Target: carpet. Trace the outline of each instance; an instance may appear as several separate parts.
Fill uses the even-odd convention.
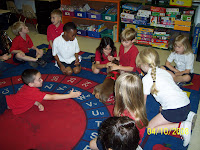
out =
[[[53,62],[47,64],[45,68],[40,67],[36,68],[41,72],[44,83],[40,90],[49,93],[67,93],[72,89],[83,92],[81,96],[77,98],[58,101],[43,101],[42,103],[45,108],[45,112],[39,112],[37,107],[33,106],[31,109],[24,113],[19,115],[13,115],[11,110],[6,110],[3,115],[0,116],[0,134],[1,132],[0,141],[0,149],[5,150],[26,150],[30,149],[45,150],[89,150],[89,141],[96,137],[98,129],[102,121],[112,115],[113,105],[106,105],[102,103],[91,94],[95,86],[103,82],[106,76],[105,70],[96,75],[91,72],[91,65],[90,58],[95,54],[84,52],[80,52],[82,59],[81,65],[82,69],[81,73],[77,75],[67,76],[63,75],[59,69],[55,67]],[[20,76],[24,69],[31,68],[28,63],[20,64],[15,64],[10,60],[3,63],[4,67],[0,79],[0,92],[6,95],[15,93],[20,89],[23,84]],[[185,150],[188,148],[182,146],[182,141],[179,136],[172,136],[171,133],[166,132],[165,135],[158,134],[149,136],[146,131],[141,146],[146,150],[154,149],[155,150],[162,149]],[[191,101],[191,107],[192,111],[197,112],[200,95],[199,89],[200,87],[199,75],[195,75],[191,85],[184,86],[182,90],[186,91]],[[159,111],[159,105],[152,96],[148,96],[147,105],[147,115],[149,120],[153,118]],[[38,47],[46,50],[47,46],[44,44]],[[114,97],[110,97],[111,101]]]

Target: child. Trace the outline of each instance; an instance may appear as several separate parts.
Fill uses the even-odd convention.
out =
[[[63,31],[63,26],[64,26],[61,21],[62,19],[62,12],[58,9],[56,9],[52,11],[51,14],[51,20],[52,24],[49,25],[47,29],[47,39],[49,42],[48,50],[44,57],[43,57],[47,62],[51,62],[53,60],[52,51],[53,42],[56,37],[60,36]]]
[[[139,68],[136,67],[136,65],[135,60],[138,53],[139,53],[137,47],[132,43],[135,42],[136,34],[137,34],[135,30],[132,28],[127,28],[123,30],[120,36],[121,40],[121,44],[122,43],[120,47],[119,56],[120,66],[113,64],[109,65],[112,66],[111,69],[112,70],[121,70],[122,74],[124,72],[136,72],[140,73],[141,72]]]
[[[17,36],[13,39],[12,44],[12,45],[10,49],[11,54],[14,54],[13,57],[14,62],[19,63],[23,63],[26,61],[28,61],[31,66],[36,67],[37,67],[39,63],[43,68],[47,63],[42,59],[41,58],[43,55],[43,50],[39,49],[34,46],[32,41],[28,34],[27,33],[29,32],[28,28],[23,22],[19,21],[13,24],[12,29],[13,33]],[[31,49],[33,50],[28,50]]]
[[[68,75],[72,75],[72,73],[78,74],[81,70],[81,67],[79,61],[79,57],[78,52],[80,51],[77,39],[76,38],[77,31],[76,26],[73,22],[69,22],[65,24],[63,28],[63,33],[58,37],[54,40],[52,49],[53,55],[56,61],[56,66],[59,67],[63,74]]]
[[[143,85],[143,89],[146,103],[147,95],[152,94],[158,103],[159,102],[162,108],[161,112],[157,115],[149,122],[148,129],[150,131],[155,131],[155,133],[162,133],[162,131],[169,131],[175,130],[175,132],[179,134],[183,137],[184,143],[183,141],[183,146],[187,146],[189,144],[191,133],[191,127],[193,118],[196,113],[190,112],[190,101],[186,94],[177,86],[173,80],[172,76],[165,70],[158,68],[160,62],[158,53],[152,48],[146,48],[139,53],[136,60],[136,64],[145,72],[148,73],[142,78]]]
[[[147,117],[145,104],[143,90],[142,82],[139,76],[135,74],[129,73],[123,73],[125,74],[121,74],[117,79],[115,83],[115,101],[114,112],[114,116],[127,116],[136,121],[136,127],[138,128],[140,137],[140,144],[144,135],[145,129],[145,128],[148,124],[148,120]]]
[[[172,76],[175,82],[191,82],[191,81],[193,77],[193,71],[194,71],[193,67],[194,59],[194,55],[189,41],[188,38],[183,35],[180,35],[176,37],[174,42],[173,49],[172,53],[169,56],[166,62],[164,67],[162,67],[162,69],[166,69]],[[174,61],[176,65],[176,67],[174,67],[171,63]]]
[[[9,95],[3,96],[5,95],[0,94],[0,114],[2,114],[8,107],[8,109],[12,109],[13,114],[17,115],[25,112],[31,108],[34,105],[38,106],[39,110],[40,111],[44,111],[44,107],[40,102],[43,100],[60,100],[64,99],[73,98],[77,97],[81,95],[81,92],[73,92],[73,88],[72,91],[68,94],[46,94],[45,92],[41,92],[38,88],[43,86],[42,85],[43,81],[41,77],[41,73],[37,70],[33,69],[26,69],[22,74],[22,79],[24,83],[23,87],[15,94]]]
[[[100,45],[97,47],[95,55],[95,63],[92,64],[92,69],[93,73],[98,74],[102,68],[106,68],[108,67],[107,63],[111,62],[114,58],[115,57],[117,57],[116,48],[114,45],[114,44],[113,40],[109,37],[103,37],[101,40]]]
[[[99,136],[91,141],[90,142],[90,148],[93,150],[142,150],[138,143],[139,143],[140,138],[139,136],[139,132],[135,124],[135,121],[134,121],[128,117],[124,116],[125,117],[112,117],[108,118],[102,122],[102,123],[99,130]]]

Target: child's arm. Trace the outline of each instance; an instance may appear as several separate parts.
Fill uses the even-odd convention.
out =
[[[75,59],[76,57],[75,64],[75,65],[79,65],[80,64],[79,60],[79,56],[78,53],[75,53]]]
[[[15,54],[20,53],[21,57],[24,57],[25,55],[25,53],[23,51],[19,50],[14,50],[10,53]]]
[[[171,70],[175,72],[179,72],[179,70],[178,70],[172,66],[170,62],[168,61],[166,61],[165,65]]]
[[[134,68],[129,66],[123,66],[119,65],[119,66],[115,64],[114,63],[111,67],[111,70],[119,70],[129,72],[133,71]]]
[[[53,41],[51,40],[50,39],[49,43],[52,49],[53,45]]]
[[[185,69],[187,70],[177,72],[174,74],[180,76],[184,74],[189,74],[190,73],[190,69]]]
[[[44,106],[39,102],[37,101],[33,104],[37,106],[38,106],[39,111],[44,111]]]
[[[81,92],[74,92],[74,90],[73,88],[69,94],[51,94],[53,95],[49,94],[46,94],[43,99],[46,100],[61,100],[71,98],[75,98],[80,96],[81,94]]]
[[[147,97],[148,96],[144,94],[144,103],[146,104]]]
[[[97,61],[95,62],[96,66],[97,69],[107,68],[107,64],[100,64],[100,61]]]

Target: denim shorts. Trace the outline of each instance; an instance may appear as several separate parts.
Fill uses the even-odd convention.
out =
[[[26,56],[28,56],[36,58],[36,50],[30,49],[28,53],[25,53]],[[14,62],[17,63],[25,63],[25,61],[21,60],[23,61],[21,61],[16,58],[16,54],[14,54],[13,59]]]
[[[3,114],[4,112],[7,108],[7,104],[5,95],[4,95],[0,93],[0,114]]]
[[[192,81],[194,74],[192,73],[186,73],[181,76],[185,75],[189,75],[191,79],[189,79],[191,80],[186,83],[188,83]],[[162,66],[165,67],[166,70],[170,71],[175,74],[175,72],[171,70],[171,69],[166,66]]]
[[[189,104],[185,106],[180,108],[175,109],[171,109],[163,110],[161,112],[162,115],[167,121],[172,122],[178,123],[186,120],[188,115],[190,111],[190,104]]]

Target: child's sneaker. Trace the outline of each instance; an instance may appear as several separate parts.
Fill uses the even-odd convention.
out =
[[[182,123],[181,121],[180,131],[179,129],[180,133],[180,134],[183,139],[183,146],[185,147],[189,144],[191,136],[191,132],[192,122],[188,121],[183,121]]]
[[[190,111],[188,115],[186,120],[184,121],[188,121],[192,122],[192,126],[191,128],[193,131],[193,127],[194,128],[197,117],[197,116],[194,112]]]
[[[45,67],[47,64],[48,63],[41,58],[37,58],[39,59],[36,61],[40,66]]]
[[[29,62],[28,62],[30,66],[34,67],[32,68],[37,68],[38,67],[38,63],[36,62],[31,61]]]

